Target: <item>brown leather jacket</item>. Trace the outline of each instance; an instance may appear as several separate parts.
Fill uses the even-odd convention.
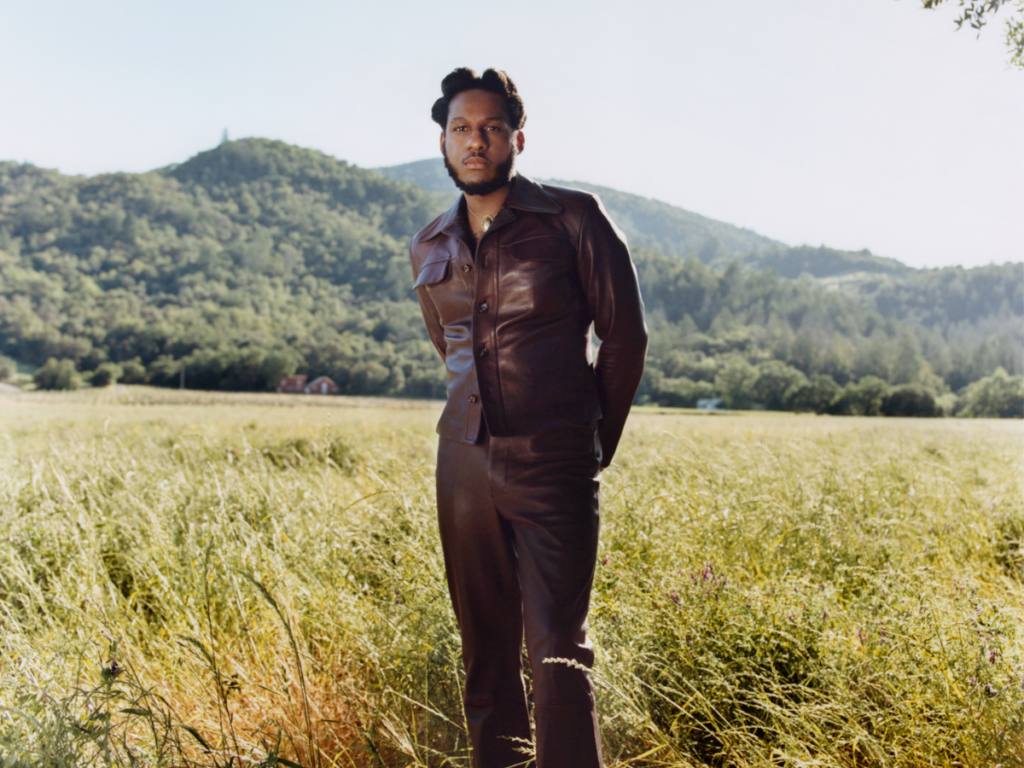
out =
[[[461,211],[462,199],[415,235],[410,248],[414,282],[427,330],[447,369],[447,403],[436,430],[442,437],[472,443],[479,437],[481,409],[489,432],[497,437],[532,434],[566,424],[597,422],[604,467],[611,461],[642,374],[647,344],[644,309],[633,264],[623,235],[610,220],[598,198],[586,192],[539,184],[517,174],[507,199],[473,254]],[[594,364],[590,338],[591,323],[601,343]]]

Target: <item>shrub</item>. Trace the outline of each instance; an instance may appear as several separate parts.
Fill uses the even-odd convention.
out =
[[[182,365],[181,361],[175,359],[170,355],[161,355],[151,362],[147,368],[146,379],[147,383],[159,386],[175,386],[179,383],[180,370]]]
[[[694,381],[686,377],[673,378],[659,377],[654,382],[652,399],[660,405],[670,407],[677,407],[694,408],[700,399],[711,398],[715,396],[714,386],[708,381]]]
[[[74,361],[70,359],[58,359],[51,357],[33,374],[33,380],[39,389],[50,390],[69,390],[81,388],[82,383],[81,377],[76,369]]]
[[[890,389],[890,385],[878,377],[868,375],[862,378],[856,383],[850,382],[843,389],[839,396],[831,405],[829,412],[838,415],[867,415],[871,416],[880,415],[883,399]]]
[[[115,363],[107,362],[98,366],[93,373],[90,380],[93,387],[102,387],[109,386],[116,383],[121,377],[123,373],[122,367]]]
[[[137,357],[120,364],[122,369],[122,374],[118,379],[125,384],[140,384],[145,382],[146,378],[146,369],[142,364],[140,358]]]
[[[937,407],[934,395],[922,386],[914,384],[897,386],[882,398],[881,413],[886,416],[927,417],[933,417],[941,415],[941,410]]]

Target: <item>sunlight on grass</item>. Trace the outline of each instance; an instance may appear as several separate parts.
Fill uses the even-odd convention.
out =
[[[448,601],[435,521],[433,479],[438,403],[209,394],[138,388],[123,392],[6,396],[0,406],[0,765],[237,766],[469,766],[469,751],[461,712],[458,632]],[[594,676],[609,766],[890,766],[1019,765],[1024,757],[1024,553],[1024,426],[1020,422],[900,420],[755,415],[713,416],[638,410],[602,486],[602,544],[589,622],[597,651]]]

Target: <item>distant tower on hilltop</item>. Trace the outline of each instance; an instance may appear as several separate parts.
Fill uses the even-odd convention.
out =
[[[221,139],[220,144],[228,143],[229,141],[229,137],[228,130],[225,128],[223,131]]]

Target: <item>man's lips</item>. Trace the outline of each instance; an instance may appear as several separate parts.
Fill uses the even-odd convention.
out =
[[[484,158],[477,156],[473,156],[463,160],[463,166],[470,169],[477,168],[485,168],[489,165],[489,161]]]

